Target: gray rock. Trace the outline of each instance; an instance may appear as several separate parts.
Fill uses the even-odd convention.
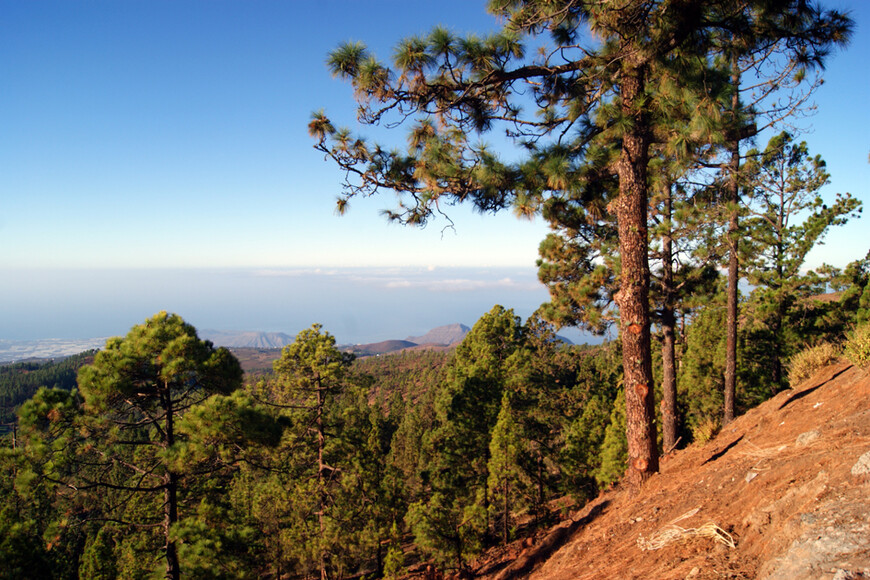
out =
[[[861,456],[851,470],[852,475],[857,476],[870,474],[870,450]]]
[[[797,437],[796,444],[798,446],[805,446],[810,444],[819,439],[820,435],[819,430],[812,430],[801,434]]]

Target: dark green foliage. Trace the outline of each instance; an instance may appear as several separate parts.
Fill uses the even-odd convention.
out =
[[[264,448],[276,443],[281,431],[249,399],[234,391],[241,386],[241,369],[232,354],[198,338],[195,330],[176,315],[161,313],[132,329],[126,337],[113,339],[79,373],[80,394],[76,391],[42,389],[20,409],[20,467],[15,489],[31,502],[45,497],[54,519],[47,518],[40,526],[55,577],[80,574],[86,577],[146,577],[162,567],[168,577],[179,577],[183,566],[189,563],[192,570],[230,570],[226,558],[233,553],[231,539],[251,532],[235,525],[218,499],[238,461],[249,457],[245,450],[252,442]],[[206,543],[223,545],[222,550],[197,550]],[[179,557],[178,542],[184,543],[186,552]],[[207,530],[205,537],[194,530]]]
[[[359,358],[354,361],[354,371],[373,378],[371,395],[383,405],[390,407],[394,403],[415,402],[429,390],[431,385],[439,383],[443,378],[446,365],[452,355],[452,351],[429,349],[410,350],[374,357]]]
[[[533,484],[524,472],[520,464],[520,458],[527,453],[527,441],[522,437],[512,409],[509,394],[505,393],[502,398],[502,403],[496,423],[493,428],[490,441],[487,485],[490,492],[490,509],[494,528],[501,531],[501,538],[505,545],[511,540],[512,516],[514,512],[521,512],[528,503],[528,498],[533,498],[534,494],[527,491]]]
[[[205,395],[176,414],[174,444],[161,448],[160,425],[148,423],[158,407],[141,407],[141,414],[124,413],[122,394],[140,393],[142,400],[160,385],[134,377],[172,377],[159,366],[181,352],[186,362],[173,366],[188,377],[234,366],[212,354],[202,359],[186,325],[168,317],[134,332],[84,374],[108,377],[101,393],[89,375],[84,398],[76,391],[42,389],[22,407],[18,448],[0,448],[0,468],[15,475],[0,481],[0,549],[14,571],[35,569],[49,578],[149,578],[165,569],[163,473],[176,474],[178,510],[169,530],[183,575],[200,578],[294,577],[317,575],[322,567],[332,577],[398,575],[405,563],[429,558],[444,569],[463,569],[474,554],[551,522],[547,504],[568,493],[582,502],[625,475],[628,460],[620,343],[590,347],[566,347],[555,338],[554,329],[535,316],[523,323],[510,310],[497,305],[480,319],[464,342],[451,352],[416,351],[359,361],[335,348],[334,339],[317,325],[301,333],[275,366],[279,372],[245,391],[226,388],[235,382],[216,381],[218,394]],[[721,293],[680,304],[686,327],[684,348],[680,350],[684,441],[706,437],[718,426],[724,359],[724,299]],[[765,350],[756,348],[752,308],[747,308],[741,343],[739,406],[744,410],[771,394]],[[790,325],[825,330],[842,303],[858,306],[865,270],[852,266],[829,278],[847,290],[839,303],[796,302],[800,320],[788,318]],[[160,361],[134,354],[159,350]],[[176,339],[192,348],[171,349]],[[197,368],[196,360],[217,361]]]
[[[860,324],[870,321],[870,283],[865,285],[860,298],[859,301],[858,309],[856,313],[856,322]]]
[[[834,296],[823,300],[815,296],[825,285],[812,283],[812,278],[804,277],[803,296],[792,301],[782,320],[778,333],[774,333],[769,323],[769,310],[758,306],[758,296],[752,296],[741,304],[741,324],[738,335],[738,378],[736,404],[739,412],[744,412],[773,396],[782,385],[773,378],[777,357],[784,353],[793,353],[823,342],[840,342],[855,316],[857,305],[856,295],[844,292],[837,301]],[[687,328],[679,373],[680,395],[686,420],[682,435],[685,441],[699,437],[704,438],[715,432],[721,424],[721,411],[724,383],[725,355],[725,298],[722,287],[705,305],[698,308],[691,314]],[[770,346],[775,343],[780,345],[775,349]]]
[[[152,526],[152,530],[161,529],[162,534],[150,536],[155,542],[152,549],[158,551],[161,541],[168,578],[179,578],[180,570],[174,527],[184,515],[183,510],[197,477],[222,467],[212,462],[198,465],[192,458],[203,458],[207,454],[195,448],[198,428],[184,425],[185,414],[211,397],[230,394],[241,386],[242,372],[238,362],[225,348],[215,349],[210,342],[199,340],[195,329],[177,316],[161,312],[130,331],[126,337],[110,339],[91,364],[79,371],[79,383],[87,412],[81,416],[83,427],[95,435],[94,439],[82,441],[81,462],[95,469],[80,469],[75,472],[76,487],[85,490],[105,489],[143,499],[142,512],[126,515],[111,499],[104,507],[110,517]]]
[[[272,382],[258,385],[257,391],[274,409],[286,427],[281,444],[260,463],[267,471],[242,471],[234,486],[234,493],[252,506],[250,524],[271,531],[262,541],[271,558],[260,565],[262,574],[279,574],[289,571],[298,574],[317,572],[322,576],[339,577],[354,573],[374,560],[380,569],[383,557],[380,542],[388,537],[390,527],[397,518],[391,479],[386,476],[386,453],[396,423],[385,418],[380,407],[368,405],[370,379],[350,372],[354,356],[337,350],[333,336],[315,325],[298,334],[294,342],[283,349],[281,358],[275,362],[275,375]]]
[[[0,568],[0,577],[4,580],[18,580],[22,578],[52,578],[50,562],[42,541],[31,522],[22,521],[10,513],[8,508],[4,508],[0,513],[0,558],[4,564]]]
[[[12,440],[6,439],[0,447],[0,514],[0,528],[4,528],[2,550],[11,549],[16,553],[0,552],[0,560],[7,560],[12,564],[25,563],[37,571],[49,568],[44,578],[77,578],[78,559],[85,539],[79,524],[81,507],[69,491],[57,486],[49,476],[63,471],[70,462],[69,428],[79,412],[80,400],[74,391],[42,388],[19,409],[21,427],[14,447],[6,447]],[[25,574],[13,577],[29,577]]]
[[[96,351],[87,351],[57,361],[43,362],[26,362],[0,365],[0,435],[9,431],[14,420],[17,408],[25,401],[33,396],[40,387],[44,387],[71,390],[76,386],[76,376],[79,369],[92,361]]]
[[[861,324],[870,320],[870,250],[863,259],[857,260],[847,265],[842,273],[837,269],[828,267],[819,269],[821,274],[828,274],[828,281],[834,289],[842,291],[839,303],[840,308],[847,312],[854,312],[855,322]]]
[[[423,435],[421,442],[427,461],[422,475],[427,485],[425,501],[414,502],[410,507],[407,519],[418,543],[446,564],[463,569],[468,558],[481,550],[484,535],[488,530],[489,490],[487,484],[491,432],[496,423],[508,375],[508,361],[524,342],[524,327],[512,311],[497,305],[480,319],[457,348],[448,368],[445,382],[439,386],[434,401],[435,419],[433,429]]]
[[[605,431],[603,440],[601,444],[599,466],[594,472],[595,479],[601,487],[619,481],[624,475],[627,467],[628,455],[627,443],[625,435],[625,416],[624,405],[619,404],[624,396],[621,391],[612,408],[610,419]]]
[[[509,385],[517,420],[521,428],[521,437],[528,441],[529,452],[521,455],[521,466],[525,475],[533,482],[534,494],[527,502],[532,512],[538,515],[544,514],[544,504],[555,493],[570,494],[580,500],[595,496],[598,487],[590,475],[598,465],[600,447],[603,441],[603,431],[609,420],[610,410],[615,403],[622,370],[618,344],[608,343],[585,350],[581,347],[564,348],[556,338],[553,328],[534,316],[527,321],[526,345],[514,357]]]
[[[569,230],[561,235],[549,234],[539,246],[538,275],[540,281],[549,288],[550,300],[542,306],[542,316],[560,326],[578,326],[596,333],[603,333],[618,317],[613,295],[618,288],[617,284],[619,264],[614,235],[607,236],[602,233],[596,237],[598,241],[595,247],[577,240],[582,237],[580,233]]]
[[[670,177],[679,176],[695,162],[710,157],[721,144],[736,144],[738,163],[740,135],[754,135],[754,104],[740,106],[739,73],[731,64],[746,58],[765,98],[778,88],[799,85],[807,69],[821,65],[831,45],[846,43],[852,27],[848,16],[800,1],[774,2],[759,0],[737,6],[729,0],[698,2],[562,2],[530,0],[489,2],[489,11],[505,22],[501,30],[486,37],[457,37],[440,28],[398,44],[391,65],[380,62],[362,43],[344,43],[327,57],[330,72],[352,84],[361,123],[407,127],[406,148],[390,150],[335,126],[323,111],[314,114],[308,128],[318,150],[345,171],[344,191],[336,208],[343,213],[352,199],[391,190],[399,197],[395,208],[385,213],[391,220],[421,226],[453,203],[465,203],[484,213],[511,208],[520,216],[543,215],[555,230],[541,246],[540,278],[550,287],[553,299],[543,313],[558,324],[582,324],[601,331],[619,309],[631,480],[639,484],[657,470],[650,332],[649,210],[657,156],[678,168]],[[667,342],[668,441],[674,437],[672,303],[666,298],[661,309]],[[515,149],[506,162],[483,140],[492,135]],[[736,298],[729,309],[736,330]],[[770,67],[779,73],[765,85]],[[774,117],[791,108],[777,105]],[[526,46],[541,47],[533,57]]]
[[[720,291],[712,302],[699,310],[688,328],[685,339],[685,347],[679,374],[680,399],[685,406],[685,420],[687,429],[691,432],[709,420],[719,424],[723,400],[725,356],[725,320],[726,314],[723,291]]]
[[[818,328],[802,322],[809,297],[823,291],[824,286],[817,274],[801,272],[809,250],[822,242],[829,228],[844,224],[861,213],[861,202],[847,194],[839,194],[832,203],[826,202],[818,191],[830,180],[823,159],[817,155],[811,158],[806,142],[796,143],[789,133],[781,133],[770,140],[764,151],[750,151],[751,160],[745,168],[750,216],[746,223],[748,235],[746,270],[749,283],[755,286],[750,299],[751,323],[746,325],[752,330],[751,346],[769,352],[769,361],[761,366],[772,376],[772,388],[776,391],[787,386],[785,362],[804,347],[799,341],[812,341],[824,332],[824,323]],[[819,320],[821,316],[815,315],[809,318]]]
[[[32,577],[53,578],[50,572],[51,560],[42,536],[51,515],[46,513],[47,499],[44,488],[19,479],[22,463],[21,454],[10,448],[0,447],[0,529],[0,578],[10,580],[27,577],[32,573]]]
[[[408,483],[409,505],[406,521],[414,533],[417,545],[446,567],[463,569],[468,558],[491,542],[512,537],[516,516],[527,512],[540,522],[546,514],[545,503],[565,492],[585,499],[597,492],[596,470],[601,467],[600,450],[616,399],[621,366],[616,345],[588,349],[564,347],[556,338],[552,327],[533,317],[523,325],[511,312],[498,305],[480,319],[458,348],[448,367],[444,382],[405,414],[393,440],[390,458]],[[625,428],[624,420],[617,428]]]
[[[97,580],[112,580],[118,577],[118,572],[116,566],[114,530],[112,526],[102,526],[94,537],[90,538],[85,548],[79,570],[80,577]]]
[[[621,379],[617,344],[611,342],[597,354],[591,353],[583,357],[583,367],[574,390],[580,398],[577,415],[569,418],[564,429],[564,446],[560,453],[564,481],[559,486],[563,493],[569,494],[580,500],[593,498],[599,487],[621,477],[625,471],[625,425],[623,395],[618,389]],[[615,444],[620,446],[621,453],[612,453]]]

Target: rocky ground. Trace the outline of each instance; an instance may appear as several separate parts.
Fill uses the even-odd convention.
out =
[[[662,468],[641,490],[615,489],[603,494],[554,528],[486,555],[475,564],[475,575],[482,578],[593,579],[714,579],[726,578],[784,580],[870,578],[870,373],[843,363],[826,368],[794,390],[785,391],[733,422],[707,444],[692,446],[663,459]]]

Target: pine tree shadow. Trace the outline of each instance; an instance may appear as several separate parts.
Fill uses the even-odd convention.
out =
[[[849,365],[835,373],[829,378],[814,386],[795,394],[785,401],[779,408],[780,411],[792,403],[805,397],[839,376],[851,368],[853,365]]]
[[[507,580],[526,577],[534,568],[545,561],[560,548],[579,530],[588,525],[603,513],[611,500],[603,500],[590,508],[587,514],[576,520],[569,520],[555,528],[539,542],[525,550],[520,556],[506,567],[496,576],[494,580]]]
[[[744,435],[742,435],[736,439],[723,448],[712,455],[706,460],[701,465],[705,465],[712,462],[717,460],[723,456],[743,439]]]

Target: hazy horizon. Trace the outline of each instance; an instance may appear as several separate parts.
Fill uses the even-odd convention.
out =
[[[511,309],[524,320],[548,299],[547,289],[536,280],[535,268],[317,268],[81,269],[19,269],[0,280],[0,315],[4,321],[0,340],[83,339],[121,335],[161,309],[177,313],[200,330],[282,332],[292,335],[318,322],[342,344],[367,343],[421,335],[438,326],[460,323],[471,326],[496,303]],[[559,332],[575,342],[581,335],[575,329]]]

